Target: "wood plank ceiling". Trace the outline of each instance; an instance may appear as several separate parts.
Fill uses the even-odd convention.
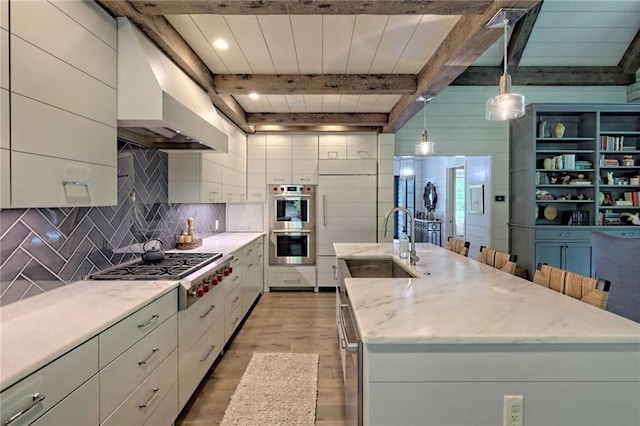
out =
[[[634,83],[640,63],[640,0],[367,0],[175,0],[96,0],[113,15],[127,17],[133,22],[207,92],[215,106],[244,131],[369,131],[392,132],[403,126],[424,104],[416,101],[419,96],[435,96],[449,85],[497,85],[503,68],[503,29],[486,27],[487,22],[502,8],[521,8],[528,11],[510,30],[507,63],[514,85],[628,85]],[[231,45],[225,50],[214,47],[211,43],[221,37]],[[250,93],[260,94],[257,100]]]

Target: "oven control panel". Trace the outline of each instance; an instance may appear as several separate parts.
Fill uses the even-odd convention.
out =
[[[270,190],[272,195],[282,195],[287,196],[306,195],[315,194],[315,185],[290,184],[288,185],[271,185]]]

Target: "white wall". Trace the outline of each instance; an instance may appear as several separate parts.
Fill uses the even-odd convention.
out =
[[[485,120],[485,104],[487,99],[497,94],[497,87],[470,87],[454,86],[446,89],[427,105],[427,129],[429,133],[429,139],[436,142],[435,152],[437,156],[489,156],[491,160],[491,169],[486,171],[490,177],[485,196],[485,209],[491,213],[486,215],[493,247],[499,250],[508,250],[508,201],[494,203],[494,195],[509,195],[508,167],[509,157],[508,122],[493,122]],[[528,103],[548,102],[553,103],[627,103],[627,86],[603,87],[549,87],[515,86],[512,91],[524,94]],[[421,111],[396,133],[395,142],[395,156],[412,156],[424,126],[424,113]],[[429,167],[429,172],[436,176],[444,176],[444,172],[437,172]],[[445,192],[444,185],[437,184],[439,196]],[[439,197],[438,210],[441,209]]]

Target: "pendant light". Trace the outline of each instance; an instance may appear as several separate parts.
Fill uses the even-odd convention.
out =
[[[507,31],[509,26],[526,13],[527,9],[501,9],[491,20],[486,26],[492,28],[504,28],[504,71],[499,83],[499,94],[489,99],[486,104],[486,119],[494,121],[502,121],[520,117],[524,115],[525,111],[525,97],[517,93],[511,93],[511,78],[507,70]]]
[[[433,97],[427,98],[423,96],[419,96],[417,101],[424,101],[424,125],[421,142],[417,143],[415,147],[415,156],[427,156],[435,154],[435,142],[431,141],[428,141],[428,136],[426,128],[426,108],[427,102],[433,99]]]

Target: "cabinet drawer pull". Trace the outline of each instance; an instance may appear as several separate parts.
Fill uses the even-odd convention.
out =
[[[239,318],[240,317],[236,317],[234,321],[232,322],[232,326],[233,326],[238,322]]]
[[[153,394],[146,402],[138,404],[140,409],[147,408],[153,400],[158,394],[159,388],[153,388]]]
[[[39,403],[45,399],[45,396],[37,393],[31,396],[32,400],[29,405],[12,416],[3,424],[8,425],[16,420],[36,406]]]
[[[567,237],[575,235],[572,233],[559,233],[559,236],[563,237]]]
[[[87,187],[92,186],[92,182],[88,181],[74,181],[62,180],[62,184],[63,186],[70,185],[82,186]]]
[[[237,296],[233,299],[232,304],[234,304],[239,300],[240,296]]]
[[[216,345],[212,345],[208,351],[203,358],[200,359],[200,362],[204,362],[209,356],[213,351],[215,349]]]
[[[205,318],[215,307],[215,305],[211,304],[213,305],[210,305],[209,309],[198,318],[202,319]]]
[[[288,279],[284,279],[284,282],[287,283],[300,283],[300,279],[294,279],[296,280]]]
[[[141,324],[138,324],[138,328],[143,329],[141,328],[145,328],[152,324],[153,322],[159,318],[159,315],[157,314],[153,314],[151,318],[147,321]]]
[[[236,275],[232,280],[232,282],[234,282],[238,280],[239,278],[240,277]]]
[[[140,366],[144,365],[149,361],[152,356],[156,354],[159,350],[158,348],[153,348],[151,354],[148,355],[145,359],[138,361],[138,365]]]

